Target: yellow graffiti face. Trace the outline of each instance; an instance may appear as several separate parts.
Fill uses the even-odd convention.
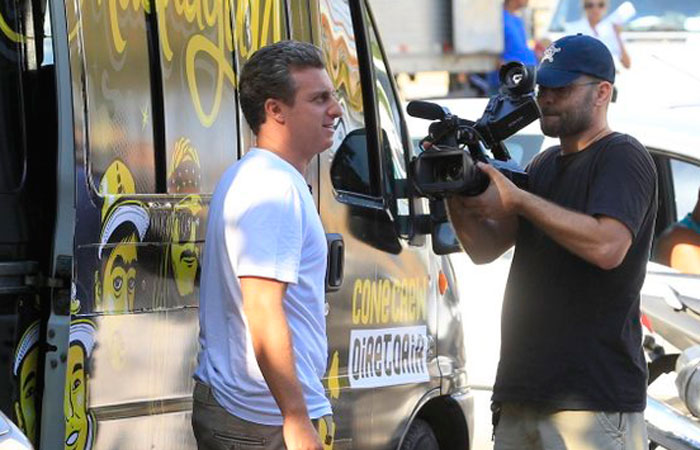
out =
[[[102,209],[102,218],[105,218],[110,207],[115,201],[116,197],[126,194],[131,194],[136,192],[134,179],[131,173],[125,164],[119,160],[115,160],[109,166],[101,179],[99,190],[102,195],[106,195]]]
[[[199,213],[201,209],[201,204],[198,196],[189,196],[176,206],[172,224],[170,261],[173,269],[177,291],[181,296],[191,294],[194,290],[195,279],[199,263],[200,250],[196,245],[197,231],[199,227]]]
[[[85,448],[89,438],[89,431],[87,411],[87,393],[85,365],[85,352],[82,346],[74,342],[69,348],[68,361],[68,370],[66,376],[66,394],[64,400],[64,411],[66,424],[65,445],[65,449],[81,449]]]
[[[22,363],[20,371],[20,391],[17,415],[23,430],[32,442],[35,438],[36,428],[36,395],[35,397],[38,356],[38,347],[35,347],[27,353]]]
[[[133,234],[119,243],[111,252],[103,271],[102,290],[102,308],[106,311],[116,312],[123,311],[129,311],[133,309],[136,278],[136,273],[135,264],[137,260],[137,251],[135,243],[138,238]]]

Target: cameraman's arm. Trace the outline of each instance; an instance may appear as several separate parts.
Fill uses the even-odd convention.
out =
[[[606,270],[617,267],[623,260],[632,242],[632,232],[621,221],[607,216],[594,216],[567,209],[528,192],[518,188],[493,167],[479,164],[480,168],[489,175],[491,182],[485,194],[492,189],[497,192],[500,203],[486,204],[480,209],[482,217],[500,217],[505,214],[514,213],[521,215],[563,247],[588,262]]]
[[[613,269],[621,264],[632,242],[632,233],[623,223],[616,219],[605,216],[592,216],[567,209],[522,190],[522,194],[516,206],[518,212],[543,231],[559,244],[581,258],[605,270]]]
[[[447,200],[450,220],[463,247],[474,263],[483,264],[491,262],[508,250],[514,244],[518,226],[518,220],[516,215],[509,215],[499,219],[484,218],[479,216],[471,203],[478,201],[486,201],[486,193],[478,197],[471,198],[467,197],[453,197]]]

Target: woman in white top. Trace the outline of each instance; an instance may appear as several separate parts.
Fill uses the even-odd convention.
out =
[[[571,34],[580,33],[595,37],[604,43],[608,48],[614,57],[616,57],[625,68],[630,68],[631,63],[629,55],[626,50],[620,34],[621,26],[613,22],[610,17],[604,19],[608,6],[608,0],[583,0],[583,5],[586,16],[580,20],[565,25],[566,31]]]

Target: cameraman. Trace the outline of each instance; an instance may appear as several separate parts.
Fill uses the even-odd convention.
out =
[[[649,253],[656,212],[656,175],[653,161],[644,147],[631,136],[611,131],[607,123],[607,111],[613,89],[615,66],[609,50],[595,38],[579,35],[560,38],[547,49],[538,69],[538,102],[543,114],[541,125],[544,135],[560,137],[560,144],[539,154],[528,167],[529,190],[520,190],[490,165],[478,164],[491,180],[487,191],[476,197],[451,197],[448,202],[451,220],[466,251],[475,263],[489,263],[515,244],[515,251],[502,308],[502,332],[500,360],[493,395],[495,449],[606,448],[645,449],[647,440],[643,413],[646,401],[647,370],[641,343],[640,294]]]

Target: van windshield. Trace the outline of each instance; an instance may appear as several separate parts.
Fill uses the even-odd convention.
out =
[[[639,31],[643,32],[666,31],[700,32],[700,2],[696,0],[666,0],[662,1],[656,0],[607,0],[608,5],[607,12],[608,17],[612,14],[624,3],[631,3],[636,11],[634,15],[624,26],[625,31]],[[561,32],[565,30],[565,24],[577,21],[585,17],[583,5],[584,0],[560,0],[550,25],[550,31]]]

